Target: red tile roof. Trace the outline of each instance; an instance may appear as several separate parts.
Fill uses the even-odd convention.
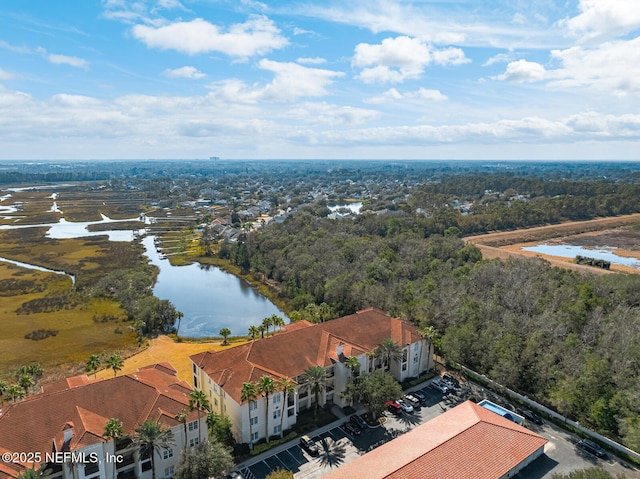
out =
[[[535,433],[467,400],[451,410],[324,476],[328,479],[399,479],[410,478],[433,479],[490,479],[502,477],[545,445],[549,441]]]
[[[72,451],[103,440],[104,426],[109,418],[116,418],[122,421],[125,434],[134,434],[137,427],[146,420],[158,420],[171,428],[179,423],[173,417],[189,405],[190,385],[176,377],[176,371],[167,362],[138,370],[134,373],[110,379],[87,382],[82,380],[69,380],[58,383],[42,394],[30,397],[16,404],[5,405],[0,416],[0,448],[16,452],[24,451],[45,453],[52,452],[55,442],[57,447],[63,447],[64,429],[73,428],[73,436],[68,446]],[[194,411],[189,415],[188,420],[195,420],[198,414]],[[66,383],[66,389],[60,386]]]
[[[370,308],[351,315],[318,324],[301,327],[293,327],[274,336],[229,349],[217,352],[208,351],[191,356],[191,360],[202,369],[238,403],[240,403],[242,384],[248,382],[256,382],[264,375],[295,378],[312,366],[319,365],[327,367],[339,360],[336,349],[339,344],[343,344],[343,356],[356,356],[375,349],[385,338],[390,338],[401,346],[422,340],[417,329],[410,321],[391,317],[378,309]]]

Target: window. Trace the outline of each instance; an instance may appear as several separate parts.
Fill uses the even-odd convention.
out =
[[[173,448],[163,449],[163,459],[166,460],[172,457],[173,457]]]
[[[253,426],[258,424],[258,417],[252,417],[250,420],[250,425]]]
[[[407,363],[403,363],[402,366],[402,371],[406,371],[407,369]]]
[[[280,418],[281,416],[281,410],[277,409],[279,410],[275,410],[273,414],[273,419],[275,420]]]
[[[252,411],[257,409],[257,402],[255,401],[250,401],[249,406],[249,410]]]
[[[218,406],[218,402],[217,398],[214,398],[214,405],[217,406]]]
[[[258,432],[253,432],[251,436],[251,441],[255,441],[258,440],[259,435]]]
[[[407,349],[403,349],[403,353],[402,362],[406,362],[408,357],[408,351]]]
[[[277,393],[273,395],[273,403],[275,404],[279,404],[281,401],[281,394],[279,393]]]
[[[278,425],[273,428],[273,433],[275,434],[279,434],[281,431],[281,427],[282,426]]]
[[[418,363],[419,359],[419,357],[418,356],[414,356],[413,361],[414,365],[416,363]]]
[[[164,478],[171,478],[173,477],[175,472],[174,470],[174,466],[170,466],[166,468],[165,469],[164,474]]]
[[[91,464],[86,464],[84,468],[84,475],[86,476],[90,476],[95,473],[99,472],[99,463],[89,463]]]
[[[198,428],[198,421],[196,420],[197,421],[193,421],[188,424],[188,430],[190,431],[197,430]]]
[[[191,438],[189,441],[190,448],[191,447],[193,447],[199,444],[199,438],[197,437],[195,438]]]

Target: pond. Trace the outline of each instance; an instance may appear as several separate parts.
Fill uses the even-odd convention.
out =
[[[153,292],[158,298],[169,300],[184,316],[180,325],[180,336],[196,338],[218,336],[221,328],[229,328],[233,335],[246,335],[249,325],[259,325],[263,318],[276,314],[288,320],[286,315],[270,301],[242,280],[216,267],[203,267],[198,264],[183,266],[172,266],[168,259],[161,258],[154,245],[154,236],[146,236],[142,242],[149,260],[159,268],[160,272]],[[62,218],[59,223],[32,225],[2,225],[0,229],[10,229],[49,226],[46,236],[57,239],[64,239],[102,235],[107,235],[111,241],[131,241],[135,238],[132,230],[88,231],[87,227],[94,224],[113,223],[120,221],[130,221],[138,219],[114,220],[102,215],[102,220],[90,222],[69,222]],[[20,262],[20,266],[43,270],[41,267]],[[141,222],[141,229],[145,225]]]
[[[270,301],[241,279],[218,268],[194,264],[183,266],[172,266],[167,258],[161,258],[154,247],[154,237],[148,236],[142,240],[152,264],[159,266],[160,272],[153,292],[158,298],[170,300],[178,310],[184,314],[180,327],[179,336],[198,338],[202,337],[217,336],[221,328],[229,328],[233,335],[246,335],[249,326],[260,324],[263,318],[276,314],[286,319],[286,315]]]
[[[640,269],[640,261],[639,259],[620,256],[615,253],[615,248],[610,248],[602,247],[594,249],[589,249],[579,246],[560,244],[541,244],[534,246],[520,248],[525,251],[530,251],[548,255],[569,258],[574,258],[579,255],[591,258],[606,260],[613,264],[621,265],[630,267]]]

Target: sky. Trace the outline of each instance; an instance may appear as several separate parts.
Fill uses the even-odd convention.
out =
[[[204,159],[215,156],[227,159],[628,159],[640,159],[640,0],[318,0],[260,2],[255,0],[22,0],[0,2],[0,159]]]

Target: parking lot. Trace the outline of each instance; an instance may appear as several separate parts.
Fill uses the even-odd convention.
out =
[[[424,394],[425,399],[424,406],[418,408],[412,413],[393,414],[385,411],[385,421],[381,426],[365,429],[358,435],[349,434],[343,424],[334,424],[309,435],[319,446],[319,454],[315,457],[301,447],[298,440],[280,446],[248,463],[239,469],[245,479],[263,479],[273,471],[279,468],[293,471],[295,479],[315,479],[389,441],[464,401],[469,394],[482,392],[481,388],[473,384],[473,391],[469,388],[458,391],[457,395],[446,396],[430,387],[413,388]],[[623,473],[627,478],[640,479],[640,471],[616,459],[599,459],[576,447],[578,438],[553,425],[546,423],[530,426],[531,430],[550,440],[545,449],[545,454],[516,476],[517,479],[549,479],[553,473],[567,473],[577,469],[598,465],[615,474]],[[340,421],[344,424],[349,418],[345,418]]]

